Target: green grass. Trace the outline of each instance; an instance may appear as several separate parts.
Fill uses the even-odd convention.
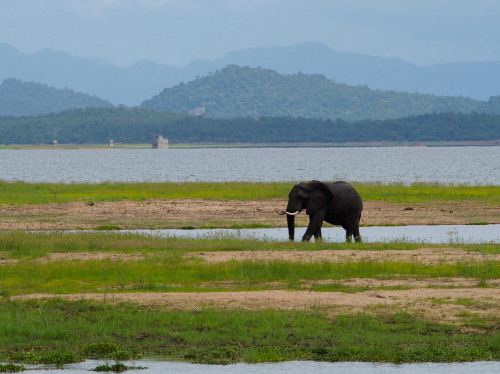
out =
[[[374,183],[372,184],[355,184],[355,186],[362,197],[367,200],[384,200],[399,203],[414,203],[439,200],[452,201],[462,201],[466,200],[475,201],[481,201],[487,203],[496,204],[500,203],[500,186],[477,186],[433,184],[429,183],[415,183],[410,185],[398,184],[384,184]]]
[[[467,307],[457,317],[462,323],[456,325],[427,321],[416,315],[404,311],[405,306],[373,306],[364,313],[331,316],[326,309],[317,308],[291,311],[267,310],[253,311],[207,308],[194,311],[168,310],[163,306],[142,306],[127,304],[112,304],[113,293],[126,292],[188,291],[197,292],[268,289],[356,292],[365,291],[367,287],[342,286],[340,280],[356,278],[393,279],[418,279],[448,277],[476,278],[478,287],[488,287],[488,280],[500,278],[500,265],[493,261],[429,265],[416,262],[387,262],[305,263],[278,261],[267,262],[233,261],[211,264],[184,256],[193,252],[223,251],[356,249],[361,250],[413,250],[422,247],[418,244],[396,243],[298,243],[227,239],[164,239],[121,233],[41,233],[1,232],[0,237],[0,320],[0,362],[43,363],[57,366],[86,359],[124,360],[145,355],[192,362],[216,364],[294,360],[399,362],[453,362],[479,360],[500,360],[499,315],[481,315],[481,308],[492,309],[491,299],[475,304],[472,299],[464,298],[453,301],[445,298],[436,300],[434,304],[452,304]],[[40,292],[56,294],[79,293],[103,293],[102,302],[66,301],[61,299],[17,301],[10,296]],[[77,260],[39,261],[49,254],[56,253],[118,253],[138,256],[127,260]],[[487,254],[500,254],[500,245],[456,245],[451,246]],[[326,279],[330,281],[329,286],[318,282]],[[438,245],[435,250],[448,246]]]
[[[102,201],[110,201],[131,200],[140,201],[158,198],[176,199],[180,198],[187,199],[201,198],[215,200],[247,200],[286,199],[295,182],[265,183],[231,182],[223,183],[196,182],[176,183],[112,183],[90,184],[64,184],[9,182],[0,182],[0,204],[29,204],[66,203],[80,201],[91,203]],[[409,185],[397,184],[353,183],[364,200],[382,200],[400,203],[412,203],[437,200],[469,200],[495,204],[500,203],[500,186],[478,186],[425,184],[421,183]]]
[[[0,234],[0,256],[5,259],[15,259],[19,261],[3,263],[0,278],[0,291],[5,295],[42,292],[60,294],[87,292],[160,291],[208,291],[272,289],[278,287],[284,289],[322,289],[314,284],[306,287],[304,283],[326,279],[335,280],[351,278],[404,279],[412,278],[463,277],[476,279],[478,283],[487,286],[487,279],[500,278],[500,264],[492,261],[429,265],[411,262],[374,262],[368,261],[340,263],[321,262],[305,263],[285,261],[256,262],[250,261],[231,261],[212,264],[186,257],[188,253],[198,251],[212,251],[297,250],[298,243],[227,239],[161,239],[129,234],[109,233],[28,233],[14,232]],[[300,243],[300,250],[343,249],[355,248],[359,251],[389,249],[408,250],[419,248],[418,244],[376,243]],[[62,260],[46,262],[37,260],[52,252],[118,253],[140,255],[132,259],[122,260]],[[484,253],[500,253],[500,245],[457,245],[461,248]]]
[[[167,255],[201,251],[230,251],[239,250],[243,251],[262,250],[313,250],[332,249],[381,250],[390,249],[409,250],[421,247],[421,245],[413,243],[354,243],[302,242],[247,240],[235,239],[224,237],[214,237],[205,239],[159,238],[130,233],[112,232],[76,232],[72,233],[56,232],[27,232],[17,231],[7,232],[0,232],[0,255],[5,259],[35,259],[52,252],[117,252],[122,253]],[[486,245],[461,245],[462,248],[484,252],[497,253],[499,246],[484,244]]]
[[[465,264],[435,265],[416,265],[412,263],[389,263],[356,262],[343,264],[333,263],[300,263],[277,261],[267,263],[231,261],[219,264],[187,263],[166,257],[154,258],[141,261],[122,261],[100,260],[43,263],[17,263],[4,266],[1,282],[5,291],[12,295],[28,293],[47,293],[62,294],[86,292],[106,293],[140,291],[189,291],[206,292],[210,291],[272,289],[278,287],[282,289],[297,289],[294,285],[302,282],[327,279],[334,280],[353,278],[395,279],[450,277],[464,277],[478,280],[496,278],[500,278],[500,264],[493,262]]]
[[[405,312],[382,313],[374,316],[362,314],[344,315],[332,318],[319,311],[245,311],[204,309],[200,311],[166,311],[159,307],[144,308],[126,304],[115,306],[105,303],[92,303],[85,301],[70,302],[54,299],[46,302],[34,301],[24,302],[0,301],[0,361],[29,361],[34,359],[48,363],[99,357],[138,357],[142,355],[156,355],[171,359],[202,363],[225,364],[242,361],[253,362],[294,360],[400,362],[451,362],[500,359],[498,334],[488,328],[471,335],[454,326],[421,320]]]

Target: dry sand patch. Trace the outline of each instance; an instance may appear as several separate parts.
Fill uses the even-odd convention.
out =
[[[285,310],[315,307],[338,306],[362,307],[379,304],[413,303],[419,301],[433,299],[446,299],[450,301],[460,299],[488,299],[498,304],[500,300],[500,290],[491,288],[459,288],[455,289],[423,289],[401,290],[382,290],[353,293],[333,292],[295,291],[280,290],[219,292],[170,292],[140,293],[134,292],[98,294],[94,293],[85,293],[66,295],[40,294],[32,294],[12,296],[11,299],[40,299],[56,297],[72,300],[86,299],[87,300],[115,302],[128,302],[143,305],[159,305],[175,309],[197,309],[211,305],[226,308],[239,308],[253,310],[272,308]]]
[[[412,250],[311,250],[307,251],[299,250],[277,251],[268,250],[242,251],[221,251],[188,253],[184,256],[188,259],[201,259],[209,264],[231,261],[246,261],[267,262],[276,261],[299,262],[330,262],[339,263],[362,262],[416,262],[428,265],[464,263],[490,261],[500,261],[500,254],[491,254],[456,248],[421,248]],[[71,261],[75,260],[86,261],[113,260],[118,261],[141,260],[147,257],[141,254],[110,252],[54,252],[35,260],[44,263],[54,261]],[[16,262],[16,260],[1,259],[0,263]]]
[[[144,259],[144,256],[137,254],[112,253],[96,252],[79,252],[75,253],[71,252],[58,253],[50,253],[43,257],[37,260],[43,263],[55,261],[71,261],[75,260],[84,261],[94,260],[95,261],[106,260],[121,261],[136,260],[140,260]]]
[[[471,251],[454,248],[423,248],[414,250],[381,250],[377,251],[365,250],[337,250],[303,251],[296,250],[292,251],[232,251],[210,252],[196,252],[187,256],[200,258],[209,263],[216,263],[229,261],[233,260],[238,261],[281,261],[304,262],[336,262],[340,263],[355,262],[416,262],[428,265],[443,264],[447,264],[489,261],[500,261],[500,254],[486,254],[475,251]]]
[[[189,225],[196,227],[206,227],[207,223],[221,227],[230,227],[235,224],[240,225],[263,225],[273,227],[286,227],[286,220],[275,212],[286,207],[286,200],[242,201],[237,200],[221,201],[198,199],[154,199],[146,201],[133,201],[101,202],[90,204],[84,202],[43,204],[39,205],[19,205],[0,204],[0,230],[46,230],[93,229],[101,225],[114,225],[125,229],[170,228],[178,228]],[[364,201],[361,225],[379,225],[388,224],[405,225],[466,224],[482,222],[491,224],[500,223],[500,207],[471,201],[421,203],[414,205],[392,203],[383,201]],[[307,226],[308,218],[302,213],[297,216],[297,225]],[[413,210],[404,210],[409,207]]]

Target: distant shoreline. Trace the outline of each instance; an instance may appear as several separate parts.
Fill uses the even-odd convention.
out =
[[[450,141],[428,142],[359,142],[337,143],[317,143],[313,142],[295,143],[186,143],[170,144],[169,148],[176,149],[199,148],[283,148],[306,147],[408,147],[442,147],[461,146],[465,147],[470,146],[500,146],[500,139],[488,141]],[[106,144],[63,144],[51,145],[47,144],[33,145],[24,144],[6,145],[0,145],[0,149],[26,149],[43,150],[50,149],[54,150],[61,149],[152,149],[151,144],[126,144],[116,143],[111,147]]]

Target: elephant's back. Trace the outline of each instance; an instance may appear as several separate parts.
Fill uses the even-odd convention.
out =
[[[361,197],[355,188],[350,184],[346,182],[342,181],[337,181],[329,185],[334,197],[334,203],[338,208],[340,203],[345,209],[357,211],[361,212],[363,205]]]

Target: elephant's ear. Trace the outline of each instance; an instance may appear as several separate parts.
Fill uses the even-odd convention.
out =
[[[306,206],[306,214],[311,215],[315,214],[322,209],[327,205],[333,201],[333,196],[332,192],[325,183],[318,181],[312,181],[306,184],[306,188],[309,192],[310,197],[308,202]]]

